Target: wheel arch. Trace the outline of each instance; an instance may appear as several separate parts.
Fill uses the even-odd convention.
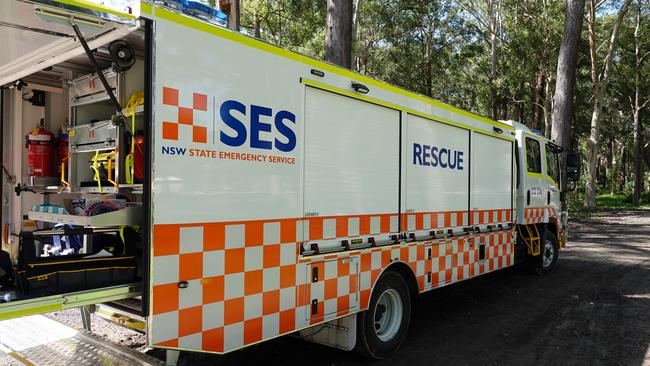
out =
[[[370,293],[368,297],[368,304],[364,304],[367,306],[369,304],[377,284],[382,275],[390,271],[395,272],[401,276],[404,280],[409,290],[410,295],[412,299],[416,297],[420,292],[416,276],[412,268],[406,262],[400,261],[395,261],[383,269],[377,279],[372,285]]]
[[[557,220],[558,219],[554,217],[550,217],[549,220],[549,221],[546,225],[546,229],[551,231],[556,238],[559,238],[559,226]]]

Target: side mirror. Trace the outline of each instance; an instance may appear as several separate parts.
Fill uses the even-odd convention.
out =
[[[576,152],[572,151],[568,151],[566,155],[566,178],[568,182],[576,182],[580,179],[581,165],[580,156]]]

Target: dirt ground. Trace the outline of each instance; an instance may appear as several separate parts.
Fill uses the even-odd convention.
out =
[[[462,365],[650,365],[650,212],[621,212],[597,215],[594,222],[572,222],[569,242],[553,272],[541,277],[531,275],[517,268],[512,268],[421,295],[414,304],[412,322],[406,342],[400,352],[389,360],[372,362],[351,352],[343,352],[289,337],[284,337],[223,356],[181,353],[181,365],[302,365],[345,366],[373,364],[378,366]],[[92,324],[97,332],[118,343],[142,350],[155,357],[164,358],[164,351],[145,349],[143,337],[130,332],[120,333],[101,319],[95,319]],[[60,312],[56,318],[68,317],[67,322],[74,322],[72,313]]]

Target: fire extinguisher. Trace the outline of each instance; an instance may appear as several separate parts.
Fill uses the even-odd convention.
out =
[[[62,166],[66,160],[68,156],[68,135],[63,128],[59,128],[57,135],[57,147],[56,145],[57,153],[56,168],[57,176],[60,176]]]
[[[43,128],[44,119],[41,119],[39,127],[32,130],[26,137],[26,147],[28,150],[28,176],[48,177],[53,175],[53,145],[54,135]]]

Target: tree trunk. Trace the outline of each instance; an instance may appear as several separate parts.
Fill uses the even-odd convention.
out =
[[[553,100],[554,98],[552,94],[551,87],[553,80],[552,81],[552,74],[548,79],[545,86],[544,97],[543,112],[544,126],[545,136],[547,139],[551,139],[552,127],[552,119],[551,119],[553,107]]]
[[[353,7],[352,0],[327,0],[327,17],[325,47],[325,60],[332,63],[348,68],[351,68],[352,46],[352,29]]]
[[[488,14],[490,21],[490,74],[489,83],[490,101],[492,109],[492,119],[498,119],[498,106],[496,85],[497,73],[497,39],[498,23],[497,25],[498,18],[495,0],[488,0]]]
[[[609,79],[613,59],[620,27],[623,21],[631,0],[625,0],[614,24],[608,44],[607,51],[602,72],[598,66],[596,50],[598,46],[596,38],[596,0],[590,0],[590,10],[588,18],[589,24],[589,33],[590,55],[592,65],[591,70],[593,88],[594,108],[592,113],[590,137],[588,145],[588,171],[584,207],[590,210],[596,209],[597,176],[596,171],[600,132],[600,117],[602,110],[602,102]]]
[[[641,157],[642,153],[641,151],[642,147],[641,134],[642,128],[639,116],[640,110],[644,107],[640,105],[640,79],[641,69],[644,59],[641,55],[640,43],[641,13],[641,1],[639,0],[638,5],[634,35],[635,43],[635,65],[634,84],[635,90],[633,112],[633,172],[634,176],[633,191],[633,206],[638,206],[640,202],[640,196],[643,189],[643,175]]]
[[[359,35],[358,35],[360,7],[361,5],[361,0],[353,0],[353,10],[352,23],[351,60],[351,66],[354,65],[354,70],[358,72],[360,71],[359,65],[359,59],[356,53],[358,52],[359,45],[358,44]]]
[[[424,93],[426,96],[433,97],[433,65],[432,44],[433,40],[432,40],[430,35],[426,34],[424,38],[424,54],[425,66],[424,75],[426,79],[425,82],[425,89]]]
[[[573,102],[576,78],[576,63],[581,35],[585,0],[567,0],[565,15],[565,24],[557,66],[557,75],[553,103],[551,138],[557,144],[566,149],[570,148],[570,141],[569,137],[573,116]],[[561,156],[561,190],[566,190],[567,184],[566,180],[565,157],[563,153]]]
[[[540,130],[542,120],[544,115],[543,104],[545,99],[546,77],[543,71],[539,71],[536,77],[533,99],[533,107],[532,124],[531,122],[532,129]]]
[[[256,9],[254,16],[254,37],[260,39],[261,37],[261,23],[262,19],[261,18],[257,12],[257,10]]]
[[[641,125],[639,117],[639,111],[635,111],[633,118],[634,139],[633,142],[633,170],[634,174],[633,195],[633,205],[638,206],[640,202],[640,197],[643,190],[643,179],[641,145],[642,147],[641,138]],[[637,85],[637,99],[638,101],[638,83]]]
[[[611,186],[610,178],[613,174],[612,173],[615,162],[614,146],[615,142],[612,140],[610,140],[607,146],[606,165],[606,175],[607,179],[605,179],[604,184],[605,182],[605,186],[604,188],[606,189]]]
[[[619,192],[623,192],[625,188],[625,186],[627,182],[627,174],[626,153],[625,144],[621,144],[620,153],[621,168],[620,173],[618,176],[620,177],[618,189]]]
[[[599,145],[599,139],[600,127],[599,123],[602,110],[602,94],[600,91],[596,91],[594,97],[594,103],[591,121],[590,137],[588,143],[587,185],[586,187],[585,202],[584,207],[590,210],[596,209],[596,200],[595,202],[597,183],[597,172]]]
[[[643,146],[641,148],[642,152],[642,156],[646,166],[647,167],[650,169],[650,145],[646,146],[641,145]]]
[[[239,0],[228,0],[229,4],[228,19],[227,27],[230,29],[238,32],[240,29],[240,7]]]

